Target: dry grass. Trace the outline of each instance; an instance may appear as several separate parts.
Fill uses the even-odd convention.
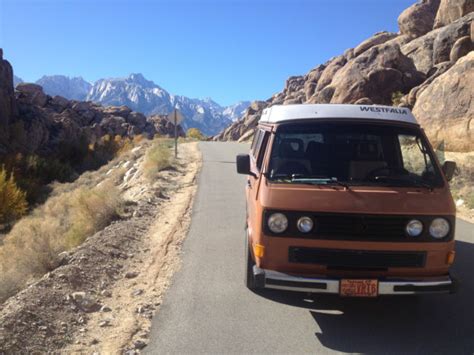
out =
[[[153,180],[160,171],[171,168],[173,164],[172,154],[170,146],[172,142],[171,140],[161,139],[157,139],[148,150],[146,154],[144,163],[143,167],[144,173],[147,179]]]
[[[0,302],[24,287],[33,280],[52,270],[58,266],[58,254],[82,243],[87,237],[104,228],[117,216],[117,211],[121,204],[118,191],[112,183],[102,182],[97,186],[93,188],[80,187],[50,198],[45,204],[35,210],[31,215],[24,218],[17,223],[6,237],[3,244],[0,248]]]

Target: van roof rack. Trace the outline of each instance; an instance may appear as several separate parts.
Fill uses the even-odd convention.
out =
[[[262,114],[259,122],[266,123],[276,123],[297,120],[312,120],[333,118],[342,119],[369,119],[385,121],[398,121],[418,125],[416,119],[408,108],[378,105],[363,105],[341,104],[293,104],[289,105],[275,105],[265,109]]]

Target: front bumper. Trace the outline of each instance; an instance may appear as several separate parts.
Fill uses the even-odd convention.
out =
[[[264,288],[284,290],[316,293],[339,294],[339,289],[340,279],[330,278],[314,278],[295,276],[271,270],[267,270],[254,266],[253,271],[257,288]],[[418,294],[441,293],[456,293],[458,282],[449,275],[448,275],[432,281],[414,280],[403,280],[379,279],[378,286],[378,295],[403,295]]]

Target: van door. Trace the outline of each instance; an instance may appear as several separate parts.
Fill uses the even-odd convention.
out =
[[[256,208],[259,184],[262,178],[262,170],[264,158],[270,135],[271,133],[262,129],[258,129],[255,135],[254,141],[252,145],[250,161],[251,169],[255,176],[248,175],[247,180],[247,186],[246,190],[247,200],[247,214],[248,230],[250,238],[252,238],[253,232],[253,226],[257,223]]]

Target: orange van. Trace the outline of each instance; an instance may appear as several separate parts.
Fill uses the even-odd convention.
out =
[[[446,162],[441,166],[426,136],[409,109],[384,106],[303,104],[297,105],[271,106],[262,113],[249,154],[237,156],[237,172],[247,175],[246,195],[247,203],[246,284],[249,289],[264,288],[335,294],[358,297],[375,297],[379,295],[393,295],[455,292],[456,283],[449,270],[454,261],[455,207],[448,185],[456,166],[454,162]]]

